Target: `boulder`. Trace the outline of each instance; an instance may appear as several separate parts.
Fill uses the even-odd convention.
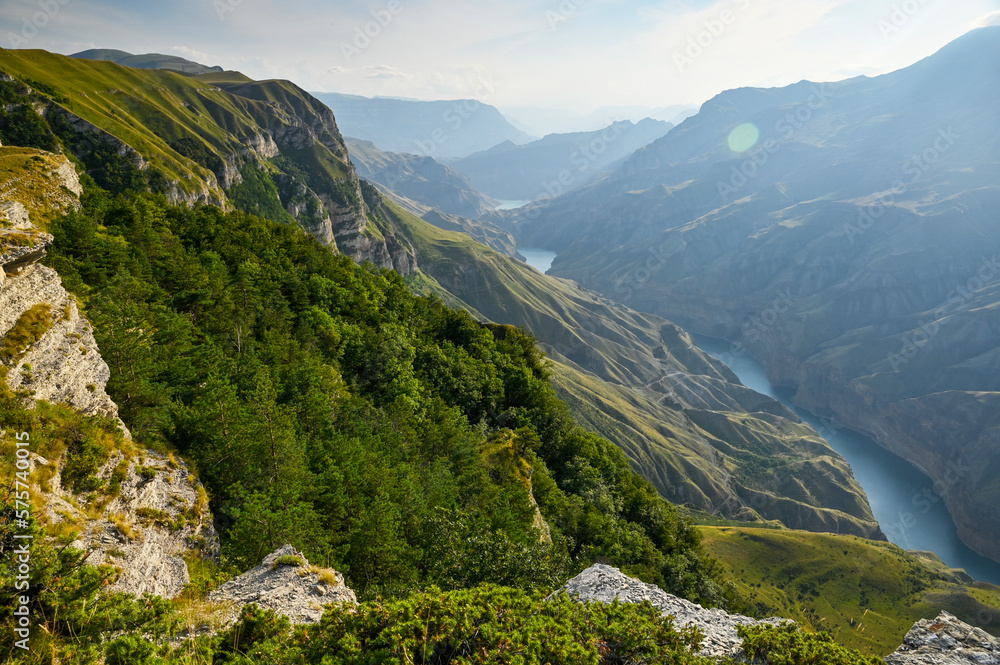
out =
[[[346,586],[343,575],[333,570],[321,568],[309,564],[303,554],[290,545],[285,545],[263,559],[260,565],[227,582],[209,595],[208,600],[225,605],[225,623],[233,623],[238,617],[241,609],[245,604],[255,603],[261,608],[270,609],[289,618],[294,623],[315,623],[319,621],[326,605],[333,603],[356,603],[357,599],[353,590]],[[293,556],[301,561],[298,565],[279,563]]]
[[[675,596],[654,585],[629,577],[616,568],[601,564],[595,564],[567,582],[556,594],[563,593],[580,602],[597,601],[611,604],[617,597],[619,602],[638,603],[648,601],[665,615],[673,617],[675,626],[679,628],[689,625],[697,626],[705,635],[699,654],[703,656],[715,658],[732,657],[738,660],[742,657],[741,640],[736,631],[737,625],[754,625],[762,623],[777,624],[787,620],[772,618],[761,621],[749,617],[728,613],[720,609],[707,609],[698,604]]]
[[[888,665],[1000,665],[1000,639],[959,620],[953,615],[942,611],[936,619],[924,619],[917,622],[906,635],[902,644],[897,650],[884,659]]]

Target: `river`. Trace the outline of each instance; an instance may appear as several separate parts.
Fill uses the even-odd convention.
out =
[[[930,478],[908,462],[881,447],[870,438],[818,417],[791,404],[789,393],[772,387],[761,364],[747,354],[733,355],[730,342],[695,334],[695,343],[705,351],[726,363],[745,386],[781,401],[801,418],[810,424],[849,462],[856,478],[867,494],[873,513],[890,541],[905,549],[932,551],[950,566],[964,569],[976,579],[1000,584],[1000,564],[977,554],[958,539],[956,527]]]
[[[525,262],[538,270],[544,274],[549,270],[557,253],[546,250],[518,247],[517,250],[521,255],[525,257]]]
[[[496,210],[511,210],[519,208],[529,204],[531,200],[497,200]]]

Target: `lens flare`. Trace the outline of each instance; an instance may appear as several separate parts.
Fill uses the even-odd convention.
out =
[[[735,153],[741,153],[750,149],[755,146],[759,139],[760,133],[758,128],[753,123],[744,123],[734,128],[730,133],[728,137],[728,147]]]

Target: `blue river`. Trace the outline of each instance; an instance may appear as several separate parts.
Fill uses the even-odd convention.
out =
[[[904,549],[935,552],[948,566],[965,569],[975,579],[1000,584],[1000,564],[975,553],[958,538],[956,527],[932,481],[921,470],[880,446],[870,438],[812,414],[791,404],[789,393],[772,387],[761,364],[747,354],[733,354],[728,341],[694,334],[695,342],[703,350],[726,363],[747,387],[779,400],[812,426],[849,462],[856,478],[867,494],[873,512],[887,538]]]

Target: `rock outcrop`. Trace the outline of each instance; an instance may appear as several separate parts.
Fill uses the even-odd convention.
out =
[[[35,400],[67,405],[84,414],[115,419],[124,436],[95,475],[99,491],[76,494],[71,487],[64,487],[62,477],[69,451],[57,459],[33,458],[37,469],[43,469],[34,495],[43,507],[46,523],[79,533],[73,545],[88,552],[87,561],[94,565],[109,564],[121,571],[110,589],[140,595],[150,593],[170,598],[177,595],[190,580],[184,556],[195,555],[219,559],[219,543],[208,508],[208,497],[182,460],[139,449],[128,441],[130,434],[118,417],[118,407],[105,390],[111,373],[98,348],[91,324],[81,314],[75,298],[65,290],[56,271],[39,264],[53,238],[32,225],[27,209],[17,201],[0,205],[0,275],[6,275],[0,282],[0,376],[9,388]],[[80,184],[67,173],[59,176],[68,193],[77,194]],[[62,201],[55,201],[53,210],[63,210]],[[33,209],[45,215],[44,205]]]
[[[889,665],[1000,665],[1000,639],[959,620],[955,616],[943,611],[936,619],[924,619],[917,622],[905,637],[902,646],[883,660]]]
[[[227,582],[209,595],[209,601],[227,605],[225,611],[227,622],[235,621],[244,605],[254,603],[263,608],[272,610],[287,617],[294,623],[317,623],[323,614],[323,606],[333,603],[357,603],[356,595],[345,583],[342,575],[331,569],[325,569],[310,565],[303,554],[290,545],[285,545],[263,559],[260,565]],[[289,563],[293,559],[299,559],[299,564]]]
[[[221,547],[208,508],[208,499],[201,484],[190,475],[190,469],[182,460],[147,451],[129,457],[122,452],[114,453],[97,474],[106,484],[117,483],[120,488],[114,498],[103,507],[100,518],[88,519],[83,499],[62,486],[60,470],[57,465],[49,485],[52,492],[45,495],[47,517],[53,524],[68,519],[87,526],[72,546],[89,551],[87,562],[93,565],[109,564],[119,570],[119,576],[109,589],[137,595],[152,594],[173,599],[190,580],[185,556],[197,555],[218,561]],[[38,457],[35,462],[43,467],[53,463]]]
[[[674,596],[654,585],[641,582],[622,573],[619,569],[601,564],[595,564],[567,582],[556,594],[564,593],[581,602],[595,601],[610,603],[617,598],[619,602],[640,603],[647,601],[667,615],[672,616],[677,627],[693,625],[701,629],[705,636],[699,654],[714,658],[741,656],[741,640],[736,631],[736,626],[766,623],[776,624],[785,620],[774,618],[761,621],[746,616],[731,614],[719,609],[707,609],[695,603]]]
[[[111,373],[98,350],[91,326],[80,314],[75,298],[64,289],[57,273],[53,270],[35,263],[45,256],[46,249],[53,237],[36,229],[28,219],[23,207],[16,203],[6,205],[5,210],[14,227],[0,231],[0,265],[7,278],[0,285],[0,338],[7,336],[30,310],[41,317],[45,333],[8,361],[6,381],[11,389],[28,391],[33,398],[68,405],[86,414],[117,418],[118,408],[104,390]],[[6,243],[4,239],[21,238],[18,244]]]
[[[90,322],[81,316],[76,301],[63,287],[57,273],[51,269],[34,263],[20,268],[19,274],[9,276],[0,288],[0,338],[6,336],[29,310],[33,310],[43,317],[47,329],[41,337],[13,359],[6,376],[7,385],[14,390],[26,390],[34,398],[68,405],[86,414],[117,418],[118,408],[104,390],[111,371],[100,355]]]

